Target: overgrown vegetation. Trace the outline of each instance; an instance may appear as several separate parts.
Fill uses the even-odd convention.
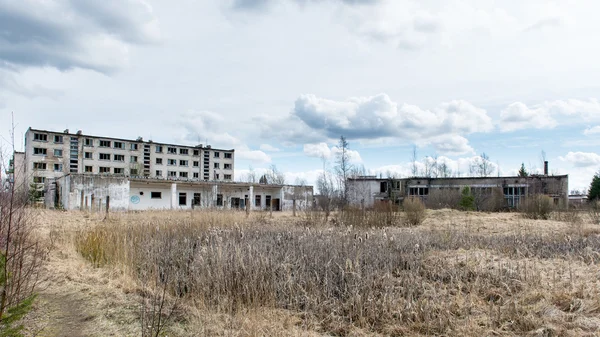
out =
[[[551,213],[553,209],[553,199],[548,196],[540,194],[536,194],[527,197],[521,200],[519,205],[519,209],[523,214],[524,217],[531,219],[542,219],[546,220],[550,218]]]
[[[460,209],[466,211],[470,211],[475,210],[475,199],[473,195],[471,194],[471,190],[469,186],[465,186],[462,190],[461,195],[461,197],[459,205]]]
[[[409,226],[416,226],[421,225],[424,220],[425,220],[426,214],[425,204],[423,202],[420,198],[406,198],[403,202],[403,207],[405,214],[405,223]]]
[[[596,234],[571,235],[567,241],[564,235],[550,235],[524,231],[495,235],[480,234],[466,229],[451,229],[420,231],[349,225],[323,226],[322,215],[302,218],[299,226],[288,223],[267,223],[255,226],[253,216],[244,222],[239,218],[228,218],[227,213],[198,212],[192,217],[174,219],[150,218],[133,223],[114,221],[84,231],[78,236],[77,249],[94,264],[119,266],[154,289],[141,288],[146,299],[159,299],[145,302],[144,308],[152,313],[155,322],[171,317],[180,318],[191,308],[233,315],[263,307],[281,309],[299,313],[299,325],[319,332],[336,335],[349,335],[356,329],[388,335],[449,335],[526,334],[542,330],[553,336],[563,332],[542,309],[532,309],[532,305],[549,306],[567,314],[575,310],[572,304],[579,300],[591,316],[599,314],[598,291],[587,289],[565,293],[565,282],[570,282],[570,289],[576,289],[574,270],[565,271],[567,278],[555,276],[547,295],[540,295],[537,290],[544,274],[551,272],[530,259],[556,259],[564,261],[581,261],[595,267],[600,261],[600,237]],[[347,210],[344,215],[358,214],[363,210]],[[399,213],[384,209],[380,214]],[[156,308],[153,303],[164,303]]]

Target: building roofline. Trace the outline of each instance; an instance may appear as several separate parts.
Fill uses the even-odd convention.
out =
[[[40,129],[35,129],[29,126],[28,131],[52,133],[62,135],[82,137],[100,139],[123,141],[138,143],[147,143],[151,144],[169,146],[184,147],[194,149],[214,150],[218,151],[231,152],[235,152],[235,149],[228,149],[214,148],[210,145],[206,146],[198,146],[178,144],[165,143],[157,142],[150,140],[145,140],[139,141],[136,139],[129,139],[104,136],[96,136],[87,134],[67,133],[59,131],[46,130]]]
[[[239,186],[239,187],[246,186],[259,186],[276,188],[289,187],[304,187],[314,189],[312,185],[270,184],[264,184],[243,182],[227,181],[205,180],[193,180],[173,179],[163,178],[163,179],[147,177],[134,177],[121,175],[107,174],[97,174],[75,173],[68,173],[54,179],[61,179],[67,176],[76,176],[114,178],[124,178],[132,182],[161,183],[176,183],[196,185],[212,185]]]
[[[398,180],[461,180],[484,179],[504,179],[537,178],[568,178],[568,174],[563,175],[530,175],[526,177],[514,176],[504,176],[474,177],[416,177],[394,178],[374,178],[368,177],[348,178],[349,180],[362,181],[366,181],[371,180],[375,181]]]

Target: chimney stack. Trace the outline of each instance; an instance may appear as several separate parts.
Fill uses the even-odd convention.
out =
[[[544,161],[544,175],[546,175],[547,177],[548,173],[548,161]]]

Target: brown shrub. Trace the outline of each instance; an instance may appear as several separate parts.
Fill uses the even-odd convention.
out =
[[[410,226],[417,226],[421,224],[425,220],[426,214],[426,210],[425,205],[420,198],[406,198],[403,203],[403,206],[405,214],[405,223]]]
[[[523,214],[524,217],[531,219],[542,219],[546,220],[550,218],[551,213],[553,209],[553,199],[548,196],[540,194],[535,194],[525,198],[520,202],[519,209]]]

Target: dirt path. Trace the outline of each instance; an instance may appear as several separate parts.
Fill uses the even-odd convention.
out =
[[[136,300],[127,290],[128,283],[122,276],[111,270],[94,268],[74,250],[73,240],[78,229],[89,224],[88,219],[77,213],[63,213],[59,222],[50,220],[41,231],[42,240],[46,240],[49,246],[47,257],[41,271],[41,281],[37,289],[38,296],[24,323],[26,336],[55,337],[70,336],[137,336]]]

